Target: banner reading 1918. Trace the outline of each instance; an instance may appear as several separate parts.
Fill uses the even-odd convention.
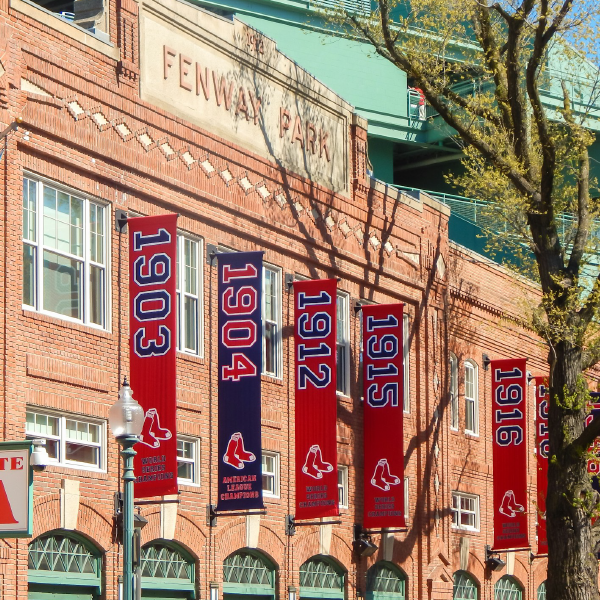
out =
[[[403,306],[399,304],[389,305],[367,305],[362,307],[364,407],[364,528],[405,527],[404,506],[403,400]]]
[[[537,530],[538,546],[537,555],[548,554],[548,548],[546,526],[546,501],[549,446],[548,423],[548,403],[549,399],[548,382],[547,377],[539,377],[535,377],[536,393],[536,444],[537,466]]]
[[[218,282],[219,304],[218,331],[218,453],[218,511],[230,511],[263,508],[262,488],[261,427],[262,297],[262,252],[239,252],[218,254]]]
[[[176,214],[134,218],[128,219],[129,235],[130,287],[130,372],[131,388],[136,399],[145,411],[145,420],[140,441],[135,447],[134,471],[136,476],[134,494],[136,499],[177,493],[176,387]]]
[[[491,360],[492,386],[493,475],[494,501],[494,550],[504,550],[528,547],[527,508],[527,466],[526,421],[527,413],[526,390],[526,359]]]
[[[337,280],[300,281],[294,282],[295,304],[295,345],[296,367],[295,409],[296,491],[296,519],[312,519],[338,514],[337,437],[336,433],[337,415],[336,380],[336,296]]]

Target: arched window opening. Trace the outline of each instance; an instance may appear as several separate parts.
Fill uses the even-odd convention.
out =
[[[544,580],[539,586],[537,592],[537,600],[546,600],[546,583]]]
[[[80,600],[95,600],[101,595],[101,552],[83,537],[73,533],[54,532],[36,538],[28,546],[28,600],[49,600],[59,597],[67,599],[71,597]]]
[[[457,571],[454,575],[453,600],[478,600],[478,589],[476,584],[472,577],[464,571]]]
[[[175,544],[163,542],[155,542],[143,546],[141,553],[142,597],[155,599],[172,598],[178,598],[190,600],[195,598],[195,561],[189,554]]]
[[[255,600],[261,597],[265,599],[273,599],[275,595],[275,577],[276,569],[269,559],[260,552],[247,550],[240,550],[227,557],[223,563],[223,591],[225,600],[235,594],[237,600],[243,600],[242,596],[250,596]]]
[[[327,557],[317,556],[306,561],[300,568],[300,597],[312,597],[344,599],[345,577],[345,573],[339,565]]]
[[[523,590],[516,580],[510,576],[505,576],[497,581],[494,587],[494,600],[522,600]]]
[[[367,600],[405,600],[406,578],[404,573],[397,567],[391,563],[380,561],[373,565],[367,572],[367,583],[366,596]]]

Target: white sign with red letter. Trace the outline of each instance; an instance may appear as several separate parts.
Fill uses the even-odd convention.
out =
[[[32,480],[29,463],[30,450],[31,442],[8,442],[0,444],[0,537],[26,537],[31,536],[32,524]]]

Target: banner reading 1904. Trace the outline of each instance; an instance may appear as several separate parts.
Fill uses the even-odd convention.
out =
[[[494,550],[518,549],[528,547],[527,508],[527,466],[526,423],[527,410],[526,395],[526,359],[491,360],[492,385],[493,463],[494,513]]]
[[[136,498],[140,498],[177,493],[176,389],[176,213],[157,216],[133,218],[128,220],[130,240],[129,250],[130,268],[130,371],[131,387],[135,398],[145,411],[145,420],[140,441],[135,447],[134,471],[136,476],[134,494]]]
[[[389,305],[367,305],[362,307],[363,349],[364,410],[364,527],[369,528],[405,527],[404,506],[403,400],[403,306],[399,304]]]
[[[262,292],[262,252],[239,252],[218,254],[218,277],[219,308],[218,329],[218,428],[218,511],[230,511],[263,508],[262,487],[261,426],[262,323],[261,314]]]
[[[338,514],[337,437],[336,433],[337,415],[336,380],[336,280],[313,280],[294,282],[295,311],[296,388],[295,392],[296,462],[296,519],[312,519]]]
[[[548,430],[548,403],[549,399],[548,382],[548,377],[535,377],[536,393],[536,444],[537,466],[537,530],[538,546],[537,555],[548,554],[548,548],[546,524],[546,500],[548,476],[549,437]]]

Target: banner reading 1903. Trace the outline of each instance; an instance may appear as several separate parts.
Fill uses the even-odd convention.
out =
[[[145,420],[140,441],[135,447],[134,471],[136,476],[134,494],[136,498],[140,498],[177,493],[176,387],[176,232],[177,214],[132,218],[128,219],[129,235],[130,285],[130,372],[131,388],[136,399],[145,411]]]
[[[294,282],[295,304],[295,336],[296,364],[295,417],[296,485],[296,519],[312,519],[338,514],[337,433],[336,360],[336,296],[337,280],[300,281]]]
[[[493,474],[494,502],[494,550],[516,549],[528,547],[527,506],[527,466],[526,421],[527,413],[526,390],[526,359],[491,360],[492,386]]]
[[[229,511],[263,508],[262,487],[261,432],[262,302],[262,252],[237,252],[218,254],[218,291],[219,295],[218,344],[218,453],[218,498],[217,511]]]
[[[367,305],[362,308],[364,400],[364,518],[363,523],[365,528],[405,527],[404,506],[403,397],[403,306],[399,304],[389,305]]]
[[[548,548],[546,524],[546,504],[549,445],[548,422],[548,403],[549,399],[548,382],[548,378],[539,376],[535,377],[536,393],[536,444],[537,466],[537,530],[538,546],[537,555],[548,554]]]

